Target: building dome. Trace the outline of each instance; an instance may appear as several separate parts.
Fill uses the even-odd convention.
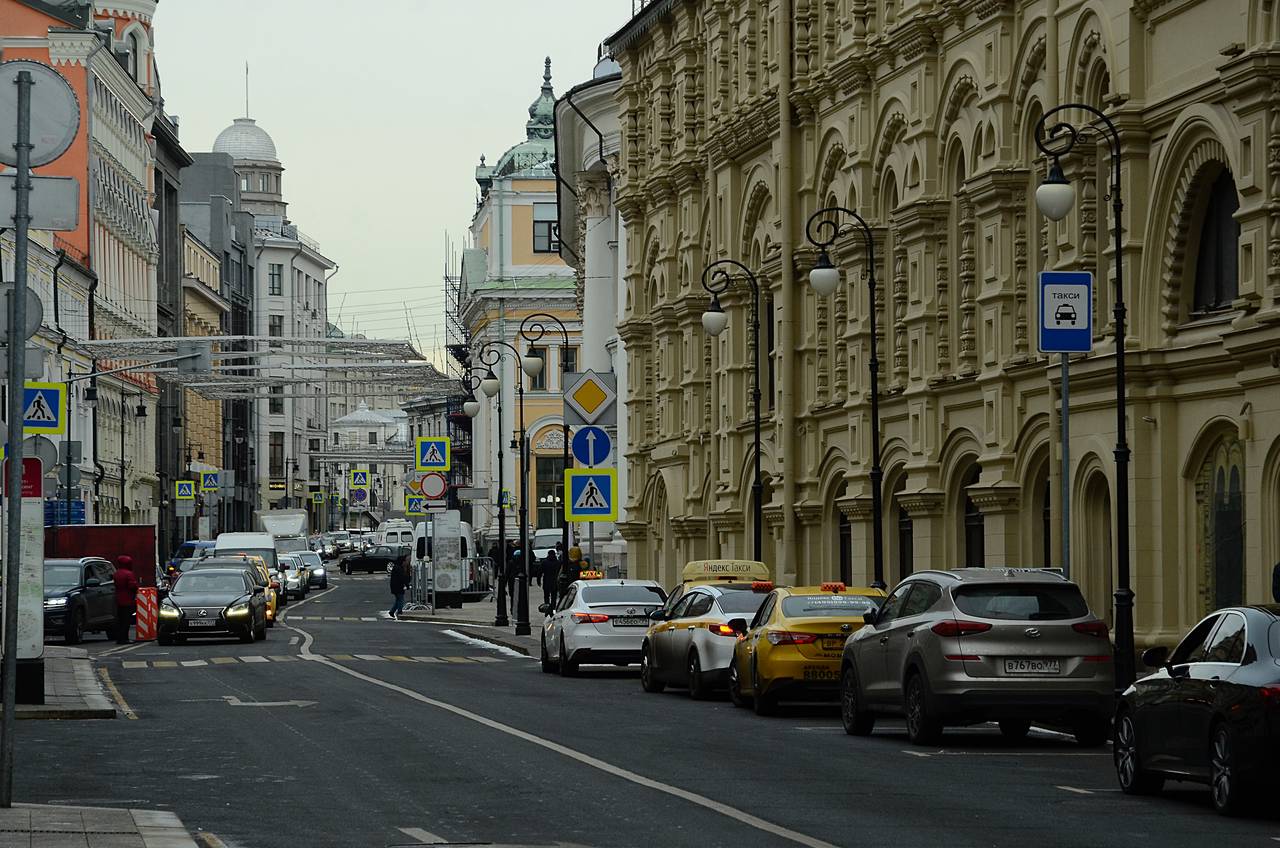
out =
[[[244,160],[278,162],[276,148],[271,136],[250,117],[235,118],[234,123],[219,134],[213,145],[213,151],[231,155],[234,160]]]

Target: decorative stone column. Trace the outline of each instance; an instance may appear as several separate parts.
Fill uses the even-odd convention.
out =
[[[905,510],[912,520],[912,571],[949,568],[945,552],[944,492],[933,489],[920,490],[899,492],[888,500],[890,504],[897,503]],[[893,516],[889,517],[889,527],[893,526]]]
[[[852,585],[869,586],[874,580],[873,546],[872,541],[872,523],[874,519],[870,494],[842,497],[837,504],[842,513],[850,522],[852,560],[851,567]]]
[[[799,527],[797,550],[800,558],[792,565],[796,576],[796,585],[810,585],[838,577],[838,568],[832,565],[839,553],[824,538],[823,516],[826,511],[821,503],[807,502],[796,506],[795,513]]]
[[[756,558],[770,565],[774,576],[774,581],[780,585],[796,585],[796,563],[785,554],[779,559],[778,552],[783,549],[782,542],[786,505],[767,503],[763,510],[764,530],[763,537],[763,551]],[[750,525],[752,518],[747,515],[746,537],[750,538],[752,530]]]
[[[748,554],[737,546],[746,544],[747,536],[742,533],[743,512],[739,509],[718,510],[709,517],[716,536],[715,549],[709,552],[709,558],[736,559],[746,559]]]
[[[983,514],[985,543],[984,547],[985,564],[990,567],[1022,567],[1019,539],[1019,514],[1021,490],[1015,483],[999,482],[989,486],[972,486],[967,489],[970,498]]]

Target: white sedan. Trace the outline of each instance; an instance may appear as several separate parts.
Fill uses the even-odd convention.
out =
[[[624,665],[640,662],[644,637],[650,623],[650,614],[662,606],[666,596],[660,585],[653,581],[610,579],[606,580],[580,580],[570,584],[554,611],[547,613],[541,635],[541,666],[544,673],[559,671],[562,676],[573,676],[581,663]]]

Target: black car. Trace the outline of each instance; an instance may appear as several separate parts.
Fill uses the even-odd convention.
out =
[[[110,634],[115,630],[116,614],[114,595],[114,568],[107,560],[94,557],[85,557],[76,559],[51,559],[44,562],[44,631],[46,639],[51,636],[63,638],[67,644],[79,644],[87,632],[96,631]]]
[[[1114,760],[1121,790],[1130,794],[1157,793],[1168,779],[1209,784],[1214,808],[1225,815],[1239,813],[1271,783],[1271,771],[1280,751],[1280,605],[1224,608],[1210,614],[1195,626],[1171,653],[1164,647],[1151,648],[1143,654],[1143,663],[1158,670],[1132,684],[1121,696],[1116,714]]]
[[[190,636],[221,635],[237,635],[244,643],[267,638],[267,607],[265,589],[244,568],[227,567],[223,568],[199,568],[181,575],[159,605],[158,640],[161,646],[183,641]]]
[[[371,573],[380,571],[384,572],[402,556],[407,549],[402,547],[396,547],[384,545],[377,545],[366,551],[354,553],[344,556],[339,563],[343,574],[352,574],[356,571],[363,571]]]

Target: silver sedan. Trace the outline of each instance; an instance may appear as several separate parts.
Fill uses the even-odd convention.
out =
[[[666,596],[660,585],[653,581],[611,579],[607,580],[578,580],[569,586],[555,609],[547,613],[541,635],[541,662],[543,672],[559,671],[562,676],[573,676],[581,663],[624,665],[641,661],[643,638],[650,623],[650,614],[661,607]]]

